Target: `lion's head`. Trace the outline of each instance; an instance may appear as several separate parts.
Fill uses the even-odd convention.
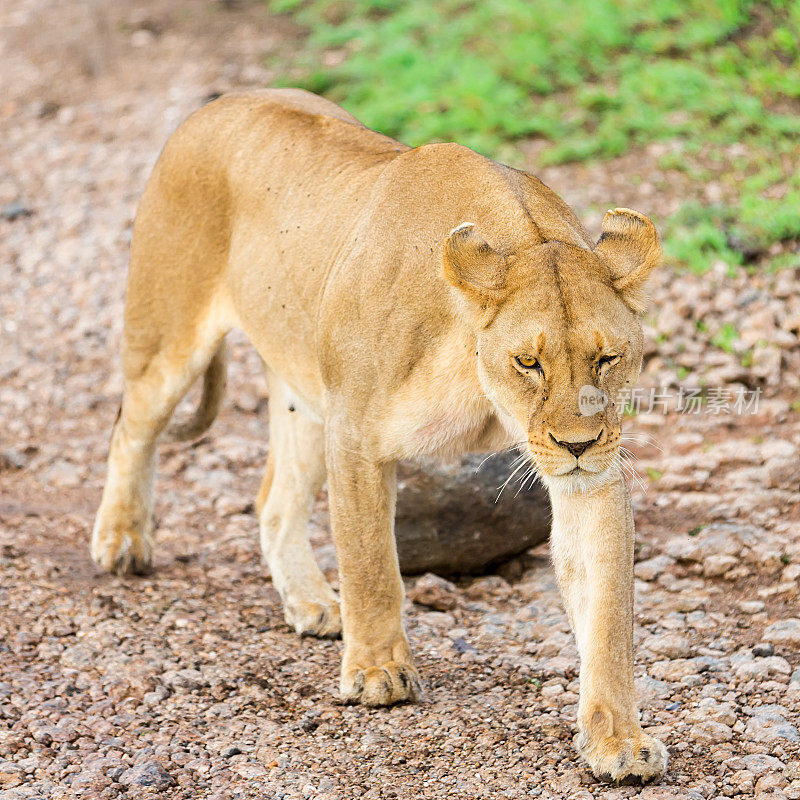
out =
[[[618,208],[605,216],[600,240],[593,250],[556,241],[521,246],[514,252],[499,252],[486,243],[470,222],[459,226],[447,238],[444,249],[444,275],[458,291],[477,338],[478,372],[483,389],[506,424],[528,448],[535,469],[545,481],[576,490],[589,488],[615,473],[620,443],[620,390],[633,388],[641,369],[643,335],[640,319],[645,281],[662,256],[657,232],[649,219],[634,211]]]

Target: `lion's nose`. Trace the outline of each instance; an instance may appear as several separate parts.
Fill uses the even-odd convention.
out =
[[[552,440],[558,445],[566,449],[576,458],[580,457],[589,447],[597,442],[602,434],[602,430],[596,437],[588,440],[572,442],[562,441],[555,438],[551,433],[550,435]]]

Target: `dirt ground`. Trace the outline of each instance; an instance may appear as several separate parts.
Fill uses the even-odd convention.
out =
[[[672,764],[662,784],[644,789],[600,787],[577,758],[571,742],[577,699],[577,656],[544,547],[488,575],[441,587],[443,610],[407,602],[407,627],[427,689],[424,703],[385,710],[341,706],[335,696],[340,643],[297,638],[287,627],[260,557],[252,503],[268,449],[267,402],[254,349],[234,335],[227,402],[211,434],[192,446],[163,447],[159,468],[156,572],[126,580],[101,574],[88,558],[89,532],[102,487],[107,441],[121,393],[118,354],[127,252],[136,201],[160,148],[177,123],[213,93],[272,82],[263,60],[295,46],[303,31],[250,2],[21,0],[0,4],[0,638],[0,798],[303,798],[652,798],[800,798],[800,613],[800,415],[797,404],[800,369],[800,270],[733,276],[723,265],[701,278],[663,269],[654,282],[640,412],[626,423],[638,478],[632,481],[637,521],[636,662],[644,725],[668,745]],[[603,165],[554,167],[539,173],[598,232],[601,208],[620,204],[662,215],[706,189],[655,169],[657,146]],[[321,501],[312,531],[322,562],[335,583],[335,568]],[[693,413],[675,411],[679,390],[703,385],[710,399]],[[709,341],[727,323],[740,333],[728,351]]]

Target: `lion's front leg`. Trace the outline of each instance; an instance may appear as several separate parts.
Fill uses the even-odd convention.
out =
[[[344,650],[340,688],[342,700],[373,706],[380,706],[417,699],[420,694],[419,678],[402,624],[401,614],[404,591],[398,564],[393,531],[395,496],[395,465],[381,464],[353,450],[352,439],[345,441],[334,431],[329,430],[326,445],[331,526],[339,564]]]
[[[622,477],[601,489],[584,493],[570,493],[551,486],[550,491],[554,514],[551,543],[554,564],[581,657],[577,747],[599,779],[620,783],[640,783],[659,777],[666,770],[667,754],[664,744],[641,731],[634,689],[633,662],[633,564],[634,528],[629,494]]]

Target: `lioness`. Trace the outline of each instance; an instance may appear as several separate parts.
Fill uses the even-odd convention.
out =
[[[612,398],[636,380],[641,366],[643,285],[660,258],[659,236],[648,218],[624,208],[607,213],[596,246],[567,205],[532,175],[495,163],[458,144],[432,144],[412,149],[363,126],[347,112],[320,97],[293,89],[225,95],[194,114],[170,138],[149,180],[135,220],[123,340],[124,397],[110,446],[107,480],[92,536],[91,555],[104,569],[123,573],[146,570],[153,541],[152,494],[156,441],[194,379],[204,374],[202,399],[195,417],[166,431],[173,440],[196,437],[213,422],[225,385],[224,337],[234,326],[244,330],[265,363],[270,399],[271,446],[257,505],[263,551],[289,623],[300,634],[344,637],[341,698],[375,707],[418,698],[421,686],[401,620],[403,589],[393,538],[396,460],[520,446],[549,490],[553,505],[552,555],[581,657],[578,748],[598,777],[612,781],[647,781],[666,770],[666,749],[640,728],[633,684],[633,522],[629,495],[619,467],[620,409],[612,402],[589,416],[578,409],[580,387],[594,387]],[[306,532],[312,502],[326,479],[341,582],[341,605],[315,562]]]

